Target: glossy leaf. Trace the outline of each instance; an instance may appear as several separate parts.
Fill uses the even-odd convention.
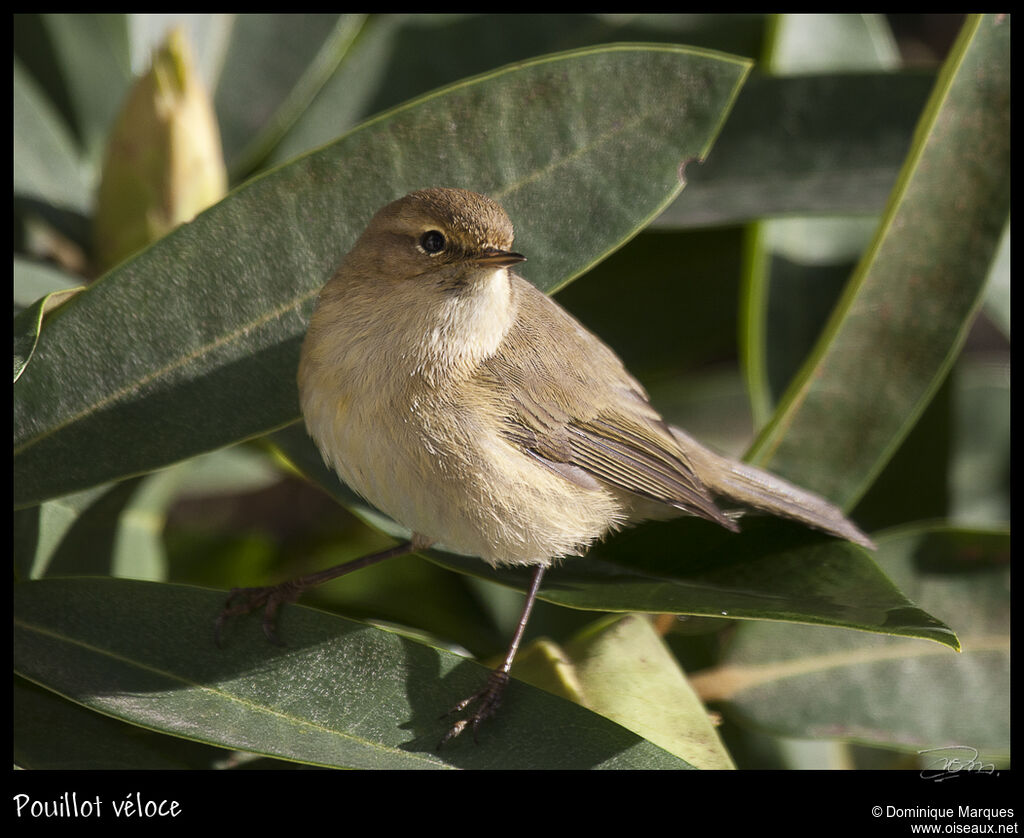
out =
[[[223,750],[153,733],[96,713],[15,676],[13,686],[14,762],[19,768],[33,770],[155,770],[208,769],[216,766],[216,761],[225,759]]]
[[[882,15],[820,13],[816,14],[781,14],[772,16],[766,62],[774,72],[789,75],[826,70],[842,73],[876,67],[895,68],[899,63],[898,47],[892,33]]]
[[[30,361],[37,344],[45,313],[55,308],[81,289],[63,289],[46,294],[16,316],[13,327],[14,337],[13,380],[17,381]]]
[[[687,169],[688,190],[655,221],[657,227],[688,227],[733,223],[771,213],[808,212],[879,212],[884,205],[909,146],[915,123],[935,78],[928,71],[845,72],[784,78],[753,75],[744,87],[707,163]],[[333,77],[271,157],[279,162],[323,144],[375,111],[504,61],[520,60],[555,49],[604,41],[665,40],[714,48],[749,56],[760,55],[760,16],[716,15],[602,16],[581,23],[581,16],[481,15],[450,21],[446,16],[415,16],[408,20],[393,16],[373,16]],[[430,57],[420,46],[431,43]]]
[[[1012,433],[1010,363],[1008,355],[1003,358],[980,358],[959,365],[953,384],[953,424],[957,432],[955,445],[951,457],[953,465],[950,480],[950,517],[957,522],[1005,523],[1011,521],[1011,447]]]
[[[374,768],[686,768],[686,764],[622,728],[574,704],[518,682],[511,683],[500,714],[479,731],[479,747],[467,736],[435,750],[447,724],[437,718],[457,700],[478,690],[488,671],[479,665],[390,632],[299,607],[284,609],[281,628],[290,645],[284,649],[267,643],[255,619],[234,621],[225,633],[223,649],[212,641],[212,622],[223,602],[222,594],[183,587],[114,580],[82,579],[23,583],[17,587],[15,611],[15,668],[19,675],[101,713],[147,728],[202,742],[323,766]]]
[[[1009,210],[1009,22],[987,17],[970,19],[946,63],[919,126],[915,142],[873,244],[861,262],[810,359],[791,386],[774,417],[752,449],[752,460],[849,508],[861,496],[920,415],[956,357],[977,308],[987,273]]]
[[[756,56],[764,25],[764,15],[714,14],[536,14],[518,12],[505,14],[371,14],[343,61],[269,158],[278,164],[323,145],[367,118],[431,91],[507,64],[532,60],[538,56],[602,44],[645,43],[683,44],[749,57]]]
[[[1011,331],[1010,322],[1011,308],[1010,301],[1011,267],[1010,263],[1011,237],[1010,224],[1008,220],[1001,239],[996,258],[993,263],[986,289],[985,304],[985,311],[1009,341]]]
[[[779,519],[743,519],[741,533],[735,535],[704,521],[690,520],[643,524],[593,548],[585,558],[569,560],[547,572],[539,595],[544,600],[569,607],[593,610],[651,612],[810,623],[928,639],[958,649],[957,636],[946,624],[915,605],[885,576],[863,548],[818,534]],[[529,573],[512,570],[494,571],[477,559],[430,551],[431,558],[445,566],[525,590]]]
[[[508,208],[532,265],[527,275],[547,290],[564,284],[636,233],[678,192],[680,164],[706,153],[748,68],[742,60],[682,48],[619,46],[541,58],[454,86],[371,121],[330,146],[252,182],[100,280],[48,321],[31,367],[22,375],[15,392],[16,504],[23,504],[157,467],[294,421],[298,414],[294,371],[307,313],[318,290],[374,210],[391,197],[428,184],[458,184],[491,194]],[[65,470],[45,467],[52,462],[74,464]],[[620,166],[622,158],[639,161],[635,166]],[[510,128],[528,124],[529,134]]]
[[[58,576],[111,575],[127,578],[158,580],[167,578],[164,529],[171,504],[187,495],[191,483],[200,482],[206,495],[233,490],[239,492],[280,479],[280,472],[265,460],[231,448],[193,459],[169,469],[47,501],[41,505],[15,511],[14,563],[23,579]]]
[[[695,686],[706,701],[720,701],[745,719],[788,736],[800,738],[833,738],[904,748],[913,751],[957,745],[991,755],[1009,753],[1009,598],[1008,593],[1009,537],[1007,533],[959,531],[946,528],[904,528],[879,539],[880,561],[898,584],[920,604],[958,625],[964,650],[959,656],[932,644],[846,632],[769,624],[745,625],[738,630],[720,667],[694,676]]]
[[[78,518],[88,507],[104,494],[108,487],[98,487],[49,501],[43,504],[14,511],[12,548],[15,579],[22,580],[43,577],[55,552]],[[105,570],[102,558],[97,565]]]

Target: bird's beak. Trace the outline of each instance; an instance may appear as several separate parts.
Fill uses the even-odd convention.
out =
[[[472,260],[480,264],[491,265],[498,267],[507,267],[525,261],[526,257],[518,253],[495,248],[491,248],[483,251],[473,256]]]

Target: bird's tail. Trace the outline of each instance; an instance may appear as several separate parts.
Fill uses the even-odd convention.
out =
[[[770,473],[709,450],[674,425],[671,430],[698,476],[714,495],[760,511],[795,520],[870,549],[875,549],[875,543],[850,521],[839,508],[815,494],[797,487]]]

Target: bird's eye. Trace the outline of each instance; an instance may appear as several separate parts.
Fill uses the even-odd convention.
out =
[[[434,254],[439,252],[445,248],[445,238],[443,234],[436,230],[431,230],[424,233],[420,239],[420,246],[427,254]]]

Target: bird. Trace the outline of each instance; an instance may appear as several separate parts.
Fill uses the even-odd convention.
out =
[[[656,410],[643,386],[630,374],[614,351],[554,300],[512,270],[527,258],[513,249],[514,228],[506,211],[491,198],[462,188],[434,187],[412,192],[380,208],[319,294],[302,347],[297,377],[300,404],[306,427],[326,462],[348,486],[412,533],[410,539],[389,549],[279,585],[233,590],[217,621],[217,634],[227,618],[262,608],[264,632],[276,643],[276,611],[314,585],[394,556],[434,546],[476,557],[495,567],[532,567],[530,586],[505,659],[479,691],[455,705],[451,713],[463,715],[446,732],[439,747],[494,715],[501,703],[515,657],[546,570],[564,558],[583,555],[608,534],[643,521],[685,515],[702,517],[736,533],[743,511],[759,511],[791,519],[870,549],[875,544],[833,504],[768,472],[713,451],[669,423]]]

